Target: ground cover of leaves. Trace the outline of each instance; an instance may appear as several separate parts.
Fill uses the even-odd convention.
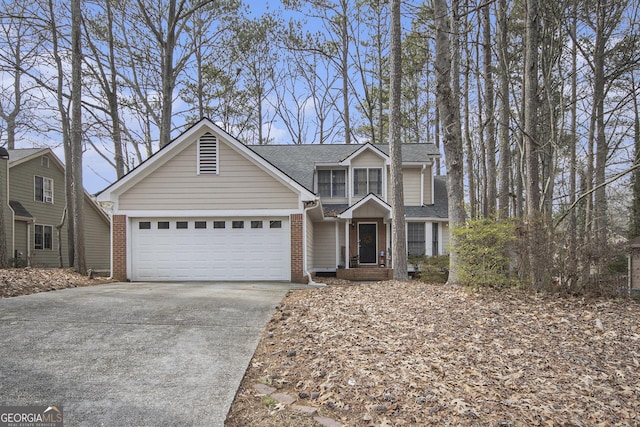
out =
[[[298,399],[297,404],[318,408],[317,414],[349,426],[424,426],[428,425],[485,426],[640,426],[640,303],[630,299],[586,299],[506,291],[472,292],[459,287],[409,282],[388,281],[370,284],[337,285],[289,292],[266,328],[229,413],[225,426],[318,426],[314,419],[259,394],[252,386],[259,383],[268,384]]]
[[[63,289],[73,287],[87,286],[105,283],[110,280],[103,277],[99,277],[92,279],[84,275],[77,273],[73,269],[46,268],[12,268],[10,269],[0,269],[0,298],[12,297],[36,293]]]

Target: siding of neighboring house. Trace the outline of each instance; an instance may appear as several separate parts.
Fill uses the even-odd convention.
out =
[[[0,185],[2,186],[0,194],[0,209],[3,209],[3,214],[4,224],[0,224],[0,227],[4,227],[5,232],[6,248],[12,248],[13,246],[13,236],[12,229],[10,226],[13,220],[13,212],[10,208],[8,202],[9,198],[7,197],[9,190],[7,183],[8,183],[8,161],[4,159],[0,159]],[[14,256],[10,249],[7,252],[7,258],[11,260]]]
[[[95,270],[109,270],[110,266],[110,224],[103,218],[104,214],[99,211],[100,208],[85,198],[84,208],[85,218],[85,225],[84,229],[85,241],[85,255],[87,268]]]
[[[52,226],[52,249],[35,249],[35,240],[34,225],[32,225],[29,235],[32,265],[36,267],[58,267],[58,239],[55,227],[60,223],[65,206],[66,200],[64,184],[64,172],[57,167],[55,161],[49,155],[35,157],[10,168],[10,184],[11,190],[10,199],[19,201],[33,217],[35,225]],[[35,175],[53,180],[53,203],[47,203],[35,200],[35,188],[34,179]],[[65,221],[62,231],[64,237],[62,241],[62,252],[66,260],[68,251],[66,241],[67,226]],[[41,164],[44,156],[48,157],[48,167]],[[26,242],[27,236],[19,236]],[[15,241],[19,241],[17,236]]]
[[[30,241],[31,239],[28,238],[28,229],[31,225],[24,221],[16,221],[14,228],[14,249],[18,256],[16,257],[25,263],[27,262],[28,248],[33,246]],[[15,257],[15,253],[10,256]]]
[[[313,270],[320,271],[324,271],[326,270],[333,271],[338,263],[336,261],[336,233],[335,231],[336,223],[332,222],[319,222],[313,224],[315,240],[314,241],[314,261],[312,267]],[[340,232],[344,233],[343,228]]]
[[[14,249],[21,254],[20,258],[26,262],[29,252],[31,256],[31,262],[34,267],[59,267],[58,241],[62,243],[63,267],[70,267],[69,263],[67,239],[68,225],[71,218],[67,212],[60,233],[59,239],[57,227],[62,220],[66,202],[64,171],[59,167],[59,163],[48,153],[11,166],[10,171],[10,195],[9,199],[19,201],[23,206],[33,217],[34,223],[16,220],[14,224]],[[86,261],[87,268],[98,270],[105,270],[109,268],[110,260],[109,220],[85,194],[84,205],[85,223],[84,227],[85,239]],[[35,176],[53,179],[53,204],[35,200]],[[51,226],[51,249],[35,249],[35,225]],[[49,159],[43,165],[42,157]]]
[[[124,192],[119,199],[119,210],[175,210],[274,209],[294,209],[298,207],[298,197],[294,192],[226,144],[219,137],[219,174],[197,174],[196,164],[197,138],[183,150],[177,154],[158,169],[152,172],[132,188]]]

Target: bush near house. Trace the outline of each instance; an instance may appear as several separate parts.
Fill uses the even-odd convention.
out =
[[[512,246],[516,239],[515,224],[510,221],[498,221],[490,219],[469,220],[463,227],[451,230],[458,240],[458,269],[461,283],[470,287],[498,287],[513,286],[518,283],[517,278],[513,277],[510,270],[510,254]]]

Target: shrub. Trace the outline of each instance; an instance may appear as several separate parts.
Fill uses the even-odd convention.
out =
[[[414,274],[414,278],[421,280],[420,281],[432,283],[446,283],[448,278],[449,260],[449,256],[447,255],[429,257],[425,255],[421,256],[416,256],[410,255],[408,259],[409,263],[415,267],[416,271]]]
[[[461,283],[471,287],[497,287],[512,286],[518,282],[513,278],[510,269],[510,254],[512,246],[516,239],[515,234],[515,225],[510,221],[497,221],[489,219],[480,219],[467,222],[464,226],[451,230],[458,240],[458,272]]]

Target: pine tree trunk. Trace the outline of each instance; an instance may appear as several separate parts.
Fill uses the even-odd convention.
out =
[[[397,280],[404,280],[408,278],[407,265],[407,251],[405,229],[405,216],[402,169],[401,112],[401,93],[402,67],[400,0],[391,0],[390,5],[391,12],[390,45],[390,79],[389,132],[389,146],[391,162],[390,168],[391,184],[391,205],[393,210],[392,231],[393,277]]]
[[[464,224],[466,217],[464,202],[463,151],[461,132],[459,106],[459,94],[452,93],[451,74],[451,54],[449,36],[451,32],[447,7],[445,0],[433,0],[436,31],[436,58],[435,62],[437,102],[441,112],[443,139],[447,172],[447,185],[450,229],[454,229]],[[451,236],[449,284],[459,284],[457,261],[457,237]]]
[[[498,214],[500,218],[504,219],[509,217],[510,207],[510,176],[511,162],[510,125],[510,113],[509,66],[508,45],[507,4],[507,0],[498,0],[498,21],[499,33],[498,44],[499,68],[500,72],[499,79],[500,117],[500,148],[499,179]]]

